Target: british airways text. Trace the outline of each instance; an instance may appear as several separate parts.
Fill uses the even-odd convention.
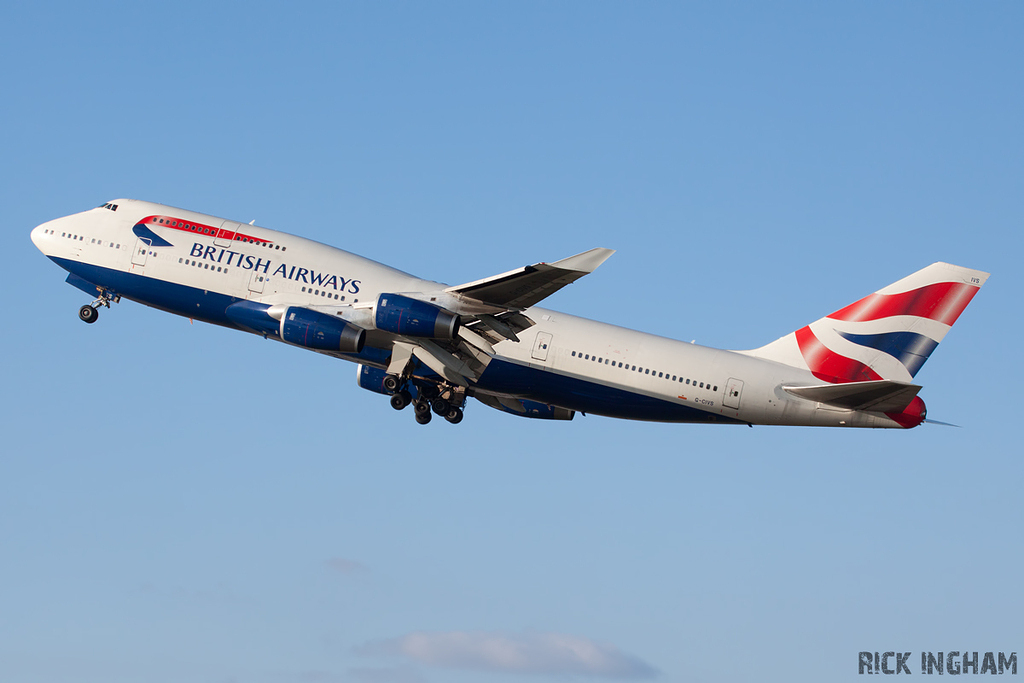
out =
[[[274,276],[279,275],[287,279],[318,286],[325,289],[332,288],[337,291],[358,295],[360,280],[343,278],[339,276],[281,263],[271,272],[272,261],[222,248],[198,243],[194,243],[190,252],[191,257],[215,262],[223,265],[239,267],[246,270],[256,270]]]

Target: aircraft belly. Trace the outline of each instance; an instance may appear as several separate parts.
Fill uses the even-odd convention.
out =
[[[108,289],[127,299],[168,312],[214,324],[235,327],[224,313],[227,306],[241,299],[224,294],[136,274],[56,257],[51,257],[60,267],[89,282]]]
[[[580,378],[540,369],[495,357],[475,385],[485,391],[511,395],[586,413],[618,418],[662,422],[686,422],[743,423],[738,420],[671,401],[614,387]]]

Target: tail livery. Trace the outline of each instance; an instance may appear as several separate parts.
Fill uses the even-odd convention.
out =
[[[786,387],[790,392],[805,397],[832,395],[840,397],[829,403],[849,402],[869,389],[881,396],[889,392],[906,398],[915,376],[987,279],[988,273],[940,262],[935,263],[800,329],[762,348],[750,351],[750,355],[808,370],[826,385],[816,387]],[[915,426],[924,420],[924,404],[913,390],[912,399],[902,410],[884,411],[886,415],[905,426]],[[828,385],[854,384],[858,386],[830,389]],[[892,397],[886,406],[892,407]]]

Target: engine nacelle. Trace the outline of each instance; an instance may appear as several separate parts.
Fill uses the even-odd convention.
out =
[[[290,307],[285,310],[280,322],[280,336],[283,341],[310,349],[346,353],[359,353],[363,348],[365,341],[365,330],[337,318],[302,307]]]
[[[383,386],[384,379],[387,375],[386,371],[375,367],[359,364],[357,367],[357,383],[359,387],[373,392],[385,395],[392,395]],[[413,382],[409,382],[404,390],[408,391],[413,398],[417,397],[419,392]]]
[[[379,394],[390,395],[390,392],[386,391],[383,386],[383,381],[387,374],[384,370],[370,366],[359,364],[357,367],[357,383],[359,387]]]
[[[459,325],[459,317],[437,306],[401,295],[385,293],[379,296],[375,306],[374,317],[374,324],[377,329],[405,336],[450,340],[456,337]]]

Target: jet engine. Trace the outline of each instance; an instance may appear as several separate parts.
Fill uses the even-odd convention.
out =
[[[374,324],[377,329],[405,336],[447,340],[454,339],[458,333],[459,317],[437,306],[401,295],[385,293],[379,296],[374,308]]]
[[[359,387],[373,392],[385,395],[390,395],[393,393],[386,390],[382,384],[387,374],[384,370],[370,366],[359,364],[357,371],[357,383]]]
[[[280,327],[280,336],[283,341],[308,348],[319,350],[346,353],[358,353],[362,351],[365,341],[365,330],[337,318],[302,307],[288,307],[281,318]]]

